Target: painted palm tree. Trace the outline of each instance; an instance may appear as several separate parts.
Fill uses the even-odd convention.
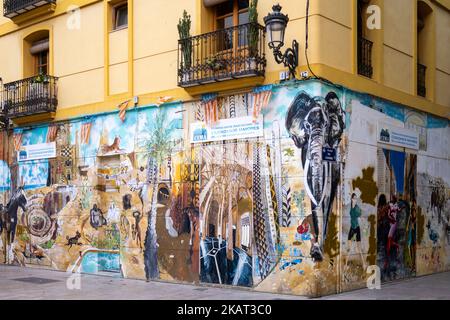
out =
[[[147,177],[146,186],[152,188],[152,195],[150,211],[148,213],[148,223],[144,245],[144,261],[146,278],[147,280],[159,278],[158,257],[158,248],[156,227],[157,209],[157,196],[158,190],[160,169],[163,162],[171,153],[173,146],[171,139],[172,130],[167,120],[167,113],[162,110],[157,110],[153,122],[153,127],[148,129],[149,137],[142,145],[146,151],[147,165]]]

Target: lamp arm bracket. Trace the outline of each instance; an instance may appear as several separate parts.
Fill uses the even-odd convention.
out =
[[[293,39],[292,46],[293,47],[286,49],[286,50],[284,54],[278,49],[274,49],[274,53],[275,61],[279,64],[283,63],[284,66],[289,68],[291,75],[295,78],[296,71],[294,70],[298,67],[299,59],[299,45],[297,41]]]

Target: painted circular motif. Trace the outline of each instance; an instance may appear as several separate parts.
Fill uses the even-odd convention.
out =
[[[27,218],[28,226],[30,234],[37,237],[43,237],[49,232],[52,227],[52,222],[48,215],[42,209],[38,209],[36,208],[29,212]]]

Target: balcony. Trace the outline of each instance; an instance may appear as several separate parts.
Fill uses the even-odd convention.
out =
[[[56,0],[3,0],[3,4],[4,16],[11,19],[16,23],[20,23],[30,18],[34,17],[54,11],[56,6]]]
[[[265,54],[265,28],[259,24],[253,23],[249,23],[204,34],[185,39],[178,40],[178,86],[185,88],[242,78],[257,77],[263,78],[265,74],[266,61]]]
[[[10,119],[17,123],[21,123],[39,121],[50,120],[54,118],[58,104],[57,93],[57,82],[58,78],[46,75],[33,77],[5,84],[3,89],[2,98],[2,105],[6,118]]]
[[[426,97],[427,92],[426,87],[426,73],[427,67],[421,64],[418,64],[417,67],[417,93],[419,96]]]
[[[362,75],[369,78],[372,78],[373,74],[372,59],[372,54],[373,42],[362,37],[359,37],[358,40],[358,74]]]

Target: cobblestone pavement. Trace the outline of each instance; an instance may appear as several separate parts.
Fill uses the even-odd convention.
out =
[[[288,300],[308,299],[304,297],[264,293],[241,289],[222,288],[209,286],[198,286],[157,282],[147,282],[140,280],[123,279],[119,277],[113,277],[81,274],[81,290],[68,290],[66,283],[69,275],[63,272],[52,271],[32,268],[24,268],[0,265],[0,300],[13,299],[11,300],[24,299],[38,300],[43,299],[70,299],[93,300],[101,299],[114,300],[124,299],[143,300],[175,299],[180,300]],[[321,299],[406,299],[443,299],[450,300],[450,272],[447,272],[383,285],[381,290],[372,290],[364,289],[325,297]]]

